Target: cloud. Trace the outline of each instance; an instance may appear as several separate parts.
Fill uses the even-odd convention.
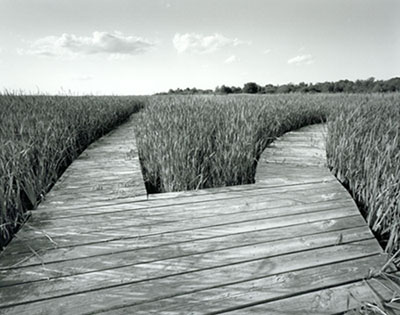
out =
[[[243,44],[251,44],[248,42],[242,41],[236,38],[232,39],[226,37],[220,34],[216,33],[212,35],[205,36],[205,35],[194,33],[190,33],[182,34],[176,33],[173,39],[173,43],[176,50],[180,53],[193,53],[202,54],[211,53],[220,49],[228,47],[234,47]]]
[[[143,53],[150,49],[154,44],[147,40],[139,37],[131,36],[126,36],[120,32],[114,32],[112,33],[95,31],[91,36],[80,36],[65,33],[60,36],[49,36],[42,38],[30,43],[29,49],[25,50],[17,50],[21,54],[37,55],[46,56],[65,56],[69,57],[78,55],[111,54],[134,55]]]
[[[94,77],[90,75],[77,75],[71,78],[74,80],[77,81],[89,81],[94,79]]]
[[[237,59],[235,55],[231,55],[231,56],[227,58],[224,62],[224,63],[229,64],[235,62]]]
[[[263,51],[263,54],[269,54],[271,51],[271,49],[267,49]]]
[[[288,60],[287,62],[288,64],[303,65],[308,65],[313,63],[314,61],[314,59],[312,55],[308,54],[306,55],[299,55]]]

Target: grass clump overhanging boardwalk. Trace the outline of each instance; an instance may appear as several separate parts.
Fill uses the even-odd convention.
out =
[[[47,96],[43,95],[29,96],[10,94],[2,94],[0,98],[0,232],[0,248],[9,240],[11,235],[24,220],[26,210],[35,208],[37,204],[43,197],[70,163],[92,142],[112,129],[117,125],[128,119],[131,114],[142,108],[144,100],[139,97]]]

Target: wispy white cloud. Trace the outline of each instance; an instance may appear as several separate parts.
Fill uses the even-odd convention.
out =
[[[269,54],[271,51],[271,49],[265,49],[263,52],[263,54]]]
[[[233,63],[233,62],[237,61],[237,59],[235,55],[231,55],[231,56],[224,60],[224,63],[229,64]]]
[[[313,56],[309,54],[305,55],[299,55],[292,58],[287,61],[288,64],[303,65],[308,65],[314,63],[314,61],[315,61]]]
[[[77,75],[71,78],[75,81],[89,81],[94,79],[94,77],[90,75]]]
[[[95,31],[91,36],[80,36],[65,33],[60,36],[48,36],[29,43],[30,44],[28,49],[20,49],[17,51],[21,54],[48,56],[54,56],[52,57],[62,56],[71,57],[80,55],[106,54],[110,55],[114,54],[133,55],[144,53],[152,47],[154,43],[140,37],[130,36],[126,36],[122,33],[116,31],[112,33]]]
[[[206,36],[201,34],[195,33],[190,33],[182,34],[176,33],[173,39],[173,44],[178,53],[193,53],[202,54],[211,53],[226,47],[233,47],[244,44],[250,44],[250,42],[243,41],[236,38],[232,39],[226,37],[220,34],[216,33],[215,34]]]

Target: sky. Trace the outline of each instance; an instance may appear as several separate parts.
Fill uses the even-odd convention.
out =
[[[32,0],[0,0],[0,90],[22,91],[26,93],[73,94],[150,94],[177,88],[195,87],[206,89],[222,85],[241,86],[247,82],[256,82],[260,85],[326,81],[366,79],[372,77],[383,79],[400,76],[400,0],[394,0]]]

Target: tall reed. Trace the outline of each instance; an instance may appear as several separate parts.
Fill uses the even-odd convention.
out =
[[[137,142],[145,179],[150,192],[164,192],[253,183],[258,158],[267,144],[285,132],[311,123],[320,122],[325,119],[324,96],[316,96],[305,100],[298,95],[262,96],[236,95],[234,96],[161,96],[150,98],[148,106],[138,115],[136,126]]]
[[[92,142],[125,120],[133,113],[142,107],[143,99],[128,97],[101,97],[87,96],[83,97],[61,96],[27,96],[11,94],[2,94],[0,98],[0,247],[6,243],[12,233],[24,219],[24,212],[35,207],[43,195],[47,192],[71,161],[86,147]]]
[[[347,102],[338,106],[330,117],[328,127],[327,150],[328,160],[333,172],[337,177],[351,192],[354,198],[358,202],[364,213],[369,225],[385,244],[387,252],[392,253],[400,249],[400,93],[390,95],[372,95],[355,98],[351,102]]]

